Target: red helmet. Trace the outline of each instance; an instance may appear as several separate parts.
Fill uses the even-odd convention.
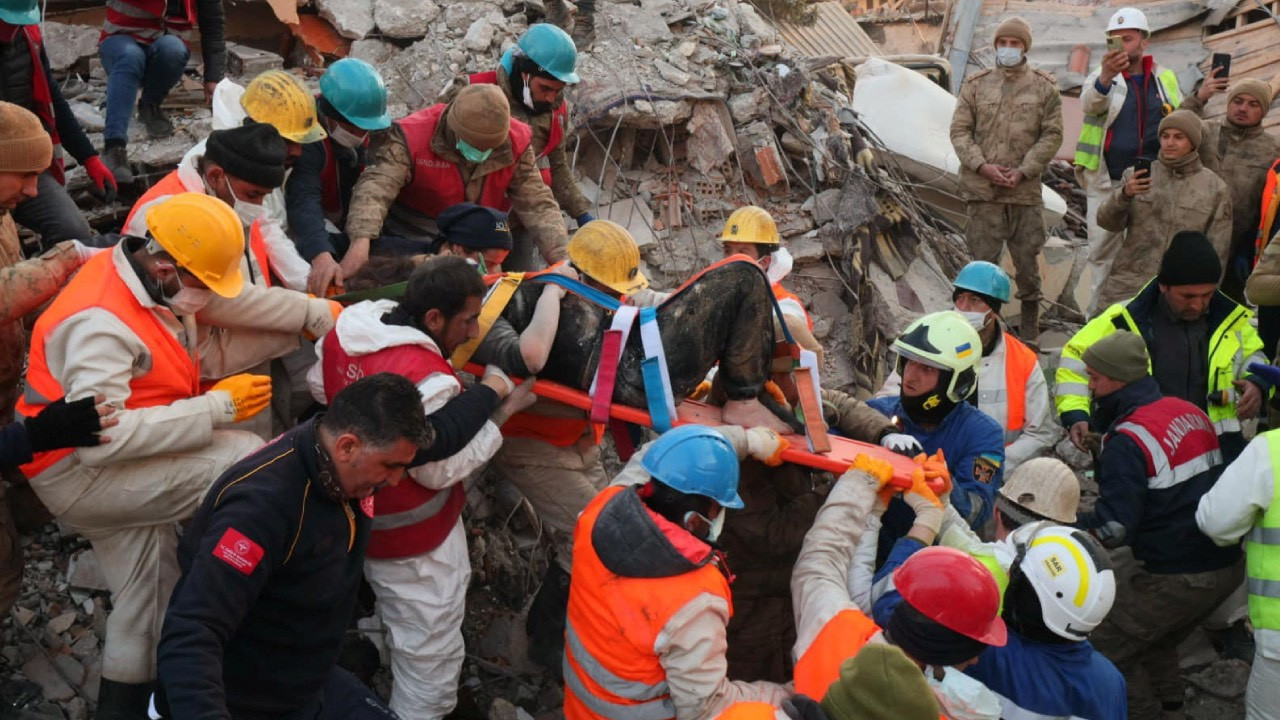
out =
[[[928,618],[953,631],[992,646],[1004,646],[1007,640],[1007,628],[999,613],[1000,593],[994,577],[978,560],[966,553],[954,548],[935,546],[926,548],[914,554],[893,573],[893,583],[905,601]]]

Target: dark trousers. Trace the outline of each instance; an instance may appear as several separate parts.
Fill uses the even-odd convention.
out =
[[[12,213],[17,224],[39,234],[42,252],[59,242],[67,240],[89,240],[94,233],[77,206],[63,186],[58,183],[50,172],[44,171],[38,178],[38,196],[19,203]]]

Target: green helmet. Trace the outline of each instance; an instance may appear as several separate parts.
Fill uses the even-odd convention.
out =
[[[40,22],[40,12],[37,0],[0,0],[0,20],[13,25],[32,25]]]
[[[554,25],[547,23],[539,23],[532,26],[517,42],[520,51],[548,73],[566,84],[576,84],[581,80],[575,71],[577,53],[573,40],[565,31]]]
[[[321,95],[347,120],[366,131],[384,130],[390,126],[391,122],[387,109],[387,92],[383,79],[375,68],[365,61],[353,58],[345,58],[333,63],[320,79]]]
[[[950,382],[946,390],[947,397],[954,403],[963,402],[977,386],[977,367],[982,355],[982,343],[978,334],[964,317],[955,311],[943,311],[922,316],[908,326],[904,332],[893,342],[892,347],[902,357],[950,373]]]

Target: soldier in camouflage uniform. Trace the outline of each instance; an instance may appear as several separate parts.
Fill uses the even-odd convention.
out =
[[[969,76],[961,87],[951,125],[950,138],[962,165],[960,176],[968,207],[969,222],[966,235],[974,259],[999,263],[1002,247],[1007,244],[1014,263],[1021,308],[1021,338],[1034,339],[1038,334],[1041,287],[1037,257],[1047,238],[1042,217],[1041,174],[1062,143],[1063,131],[1062,107],[1056,80],[1049,74],[1030,66],[1025,55],[1032,45],[1031,28],[1025,20],[1015,17],[1004,20],[995,31],[997,66]]]

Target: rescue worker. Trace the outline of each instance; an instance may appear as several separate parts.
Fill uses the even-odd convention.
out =
[[[840,666],[838,679],[832,682],[820,704],[805,695],[796,695],[782,704],[790,720],[934,720],[939,717],[939,707],[919,667],[899,649],[886,644],[868,643]]]
[[[505,211],[513,211],[548,263],[564,260],[567,235],[555,198],[536,167],[530,127],[511,118],[507,97],[498,86],[481,84],[464,87],[453,101],[421,110],[395,123],[354,188],[346,228],[351,244],[342,261],[343,276],[351,275],[368,259],[370,239],[384,233],[426,242],[435,234],[435,218],[445,209],[459,202],[467,201]]]
[[[1231,243],[1232,221],[1231,193],[1225,182],[1200,162],[1198,150],[1202,137],[1202,122],[1190,110],[1178,110],[1160,122],[1158,162],[1151,163],[1151,170],[1125,170],[1118,186],[1098,209],[1096,221],[1102,228],[1123,234],[1126,252],[1114,260],[1110,274],[1100,288],[1096,307],[1105,308],[1137,293],[1157,269],[1156,259],[1167,247],[1175,232],[1194,231],[1205,234],[1217,253],[1220,267],[1226,267]]]
[[[1245,293],[1248,301],[1258,306],[1258,332],[1262,340],[1264,353],[1267,358],[1276,358],[1277,345],[1280,340],[1280,244],[1273,242],[1280,227],[1275,221],[1280,202],[1280,159],[1276,159],[1265,174],[1265,184],[1259,207],[1261,217],[1258,228],[1256,246],[1257,263],[1246,284]]]
[[[168,93],[180,81],[190,56],[190,41],[198,28],[202,60],[205,103],[211,102],[215,85],[225,76],[227,52],[224,36],[225,14],[221,0],[187,0],[180,2],[165,0],[107,0],[105,19],[98,50],[107,78],[103,160],[119,183],[130,184],[135,180],[127,154],[128,132],[136,101],[138,115],[150,138],[167,137],[173,133],[173,126],[160,107]]]
[[[547,21],[533,24],[502,56],[495,70],[472,74],[462,79],[468,84],[494,84],[501,88],[508,102],[512,118],[528,125],[532,132],[531,144],[536,165],[561,209],[577,222],[579,229],[596,218],[590,213],[592,206],[578,186],[565,146],[572,131],[569,124],[570,106],[565,96],[566,89],[580,81],[575,69],[577,53],[573,40],[565,31]],[[509,270],[532,270],[533,248],[518,227],[515,231],[515,246]]]
[[[1048,521],[1062,525],[1075,524],[1081,494],[1079,480],[1066,464],[1054,457],[1033,458],[1011,473],[1008,481],[1001,486],[995,500],[996,540],[1003,540],[1012,532],[1024,525],[1040,521]]]
[[[319,123],[329,133],[323,140],[303,145],[284,189],[289,232],[302,258],[311,265],[307,286],[308,292],[323,297],[330,287],[343,288],[345,279],[339,263],[350,241],[343,231],[353,188],[365,166],[371,139],[392,125],[387,109],[387,91],[381,76],[373,66],[357,58],[343,58],[329,66],[320,80],[320,94],[316,99]]]
[[[729,570],[715,544],[727,511],[743,506],[736,490],[739,458],[749,456],[776,464],[787,442],[765,428],[682,426],[670,430],[638,450],[608,488],[586,505],[575,530],[564,659],[565,715],[568,720],[637,717],[684,720],[711,720],[737,703],[763,702],[776,707],[790,694],[782,685],[738,682],[726,678],[725,627],[732,613]]]
[[[170,559],[177,543],[175,523],[189,519],[213,478],[262,443],[254,434],[220,428],[252,416],[270,404],[270,378],[232,373],[244,366],[243,355],[253,355],[264,334],[324,332],[333,324],[330,310],[297,293],[298,302],[256,302],[246,293],[240,268],[244,240],[240,222],[231,208],[206,194],[183,193],[156,205],[147,212],[148,236],[124,238],[113,250],[96,255],[79,271],[36,322],[32,335],[25,393],[17,408],[23,417],[34,417],[55,398],[74,400],[101,394],[118,412],[119,424],[111,433],[112,442],[98,447],[42,452],[22,468],[40,499],[65,527],[90,539],[111,593],[113,608],[107,620],[98,717],[137,717],[145,711],[154,673],[154,645],[159,636],[164,603],[178,575]],[[201,392],[201,375],[227,378]]]
[[[793,258],[783,245],[774,220],[770,214],[762,208],[748,205],[735,210],[728,218],[719,239],[726,258],[736,254],[746,255],[761,266],[770,282],[770,287],[795,341],[803,348],[816,353],[821,368],[824,354],[822,346],[813,335],[813,323],[799,297],[784,287],[781,282],[792,271]],[[775,328],[775,335],[781,337],[781,328]]]
[[[967,242],[975,259],[999,264],[1003,247],[1007,245],[1015,266],[1021,310],[1020,335],[1025,340],[1035,340],[1039,333],[1040,273],[1037,258],[1046,241],[1041,184],[1041,176],[1061,145],[1063,133],[1062,105],[1056,80],[1050,74],[1030,66],[1026,56],[1032,45],[1032,29],[1022,17],[1009,17],[997,26],[993,40],[997,66],[969,75],[959,91],[949,136],[961,163],[961,183],[968,206]]]
[[[1244,573],[1239,545],[1219,547],[1195,527],[1195,511],[1202,495],[1212,487],[1222,469],[1222,455],[1211,420],[1199,408],[1180,398],[1163,396],[1156,380],[1148,375],[1147,347],[1140,336],[1120,330],[1092,344],[1083,356],[1095,405],[1092,426],[1104,435],[1097,468],[1100,497],[1093,511],[1080,513],[1075,526],[1088,530],[1110,549],[1128,545],[1139,564],[1126,584],[1119,588],[1113,610],[1092,635],[1092,643],[1125,674],[1130,718],[1141,720],[1182,713],[1184,696],[1178,663],[1178,644],[1240,586]]]
[[[1266,362],[1257,333],[1249,323],[1251,312],[1216,290],[1221,271],[1217,253],[1200,233],[1178,233],[1161,260],[1159,274],[1131,299],[1111,306],[1075,334],[1064,347],[1056,373],[1056,405],[1062,424],[1077,447],[1086,451],[1091,415],[1084,354],[1090,346],[1118,330],[1128,330],[1142,338],[1153,361],[1152,374],[1162,394],[1187,401],[1209,414],[1225,456],[1234,460],[1244,445],[1240,421],[1257,415],[1272,386],[1267,379],[1256,374],[1240,375],[1251,362]]]
[[[1246,698],[1246,720],[1272,720],[1280,707],[1280,621],[1277,617],[1278,594],[1276,587],[1280,577],[1276,555],[1277,537],[1280,526],[1280,507],[1276,468],[1280,466],[1280,430],[1272,430],[1254,438],[1238,458],[1225,469],[1213,487],[1200,498],[1195,517],[1199,529],[1217,544],[1238,548],[1243,538],[1245,545],[1249,614],[1253,628],[1256,647]]]
[[[898,370],[902,383],[898,396],[874,398],[867,404],[888,417],[898,419],[905,433],[915,438],[928,455],[942,449],[949,467],[953,468],[956,487],[950,500],[959,514],[976,530],[991,517],[993,499],[1003,477],[1004,452],[1003,431],[998,423],[967,401],[978,385],[978,368],[983,348],[978,334],[964,317],[952,310],[925,315],[911,323],[891,346],[899,355]],[[894,503],[885,516],[880,541],[882,560],[894,539],[902,536],[909,527],[909,514],[901,503]]]
[[[953,283],[953,300],[956,309],[977,331],[982,343],[982,355],[979,366],[977,391],[970,398],[982,412],[996,420],[1004,429],[1005,455],[1004,470],[1007,474],[1029,459],[1051,452],[1062,434],[1053,412],[1046,379],[1036,352],[1003,327],[1000,315],[1003,305],[1009,301],[1011,293],[1009,276],[999,265],[984,261],[974,261],[963,267]],[[899,392],[902,377],[894,370],[877,396],[884,397]]]
[[[24,318],[36,312],[56,295],[70,277],[95,252],[74,241],[61,242],[41,257],[24,260],[12,211],[26,200],[38,197],[41,176],[53,158],[53,143],[38,117],[19,105],[0,101],[0,424],[10,424],[23,375],[27,348]],[[10,467],[19,463],[0,464],[4,477],[0,479],[0,616],[6,612],[19,593],[22,576],[22,552],[18,530],[9,511],[9,500],[15,492],[30,494],[30,488],[23,484],[4,487],[4,480],[20,484],[23,478]]]
[[[1227,109],[1223,117],[1205,121],[1200,155],[1203,165],[1219,175],[1229,188],[1232,201],[1232,240],[1223,285],[1223,292],[1238,302],[1244,302],[1244,287],[1256,258],[1256,243],[1260,219],[1259,200],[1266,185],[1269,167],[1280,154],[1280,142],[1261,127],[1272,100],[1271,87],[1266,81],[1253,78],[1245,78],[1232,84],[1227,93]],[[1184,100],[1183,107],[1203,116],[1205,103],[1219,91],[1218,86],[1227,80],[1214,76],[1207,80],[1198,92]]]
[[[60,84],[54,79],[41,35],[38,0],[18,0],[0,5],[0,68],[5,79],[0,85],[0,100],[16,104],[36,114],[55,146],[62,146],[85,170],[91,181],[90,192],[107,205],[114,202],[117,190],[116,180],[97,153],[63,95]],[[65,179],[62,156],[56,153],[55,158],[39,176],[37,196],[22,201],[13,212],[17,222],[39,234],[42,248],[46,249],[63,240],[88,240],[95,234],[63,186]]]
[[[1087,195],[1086,214],[1089,238],[1089,267],[1092,279],[1092,299],[1085,313],[1090,316],[1100,307],[1107,307],[1097,299],[1119,253],[1123,238],[1118,231],[1105,229],[1096,220],[1099,209],[1116,187],[1122,185],[1122,175],[1140,157],[1155,158],[1160,148],[1158,133],[1161,120],[1181,105],[1182,94],[1174,71],[1162,67],[1146,54],[1151,30],[1145,14],[1135,7],[1122,7],[1111,16],[1106,32],[1108,39],[1117,38],[1123,47],[1104,53],[1101,65],[1086,78],[1080,97],[1084,117],[1074,156],[1075,176]]]
[[[905,600],[883,629],[856,607],[846,588],[851,558],[868,518],[882,514],[895,489],[886,486],[894,475],[889,464],[860,456],[834,486],[805,539],[791,582],[797,616],[795,691],[825,703],[844,663],[875,643],[886,643],[899,647],[922,673],[927,666],[959,668],[971,663],[988,646],[1006,643],[1006,627],[999,615],[1000,592],[992,575],[975,559],[953,548],[925,548],[893,572],[894,582]],[[940,480],[945,492],[951,485],[944,468],[921,468],[902,498],[920,512],[911,532],[935,535],[943,513],[941,502],[928,485],[929,478]],[[911,715],[924,712],[922,705],[938,715],[938,702],[933,693],[918,692],[894,698]]]
[[[502,272],[502,265],[512,250],[514,244],[506,213],[495,209],[464,202],[453,206],[444,211],[437,220],[440,234],[433,248],[434,254],[464,257],[475,264],[481,275]],[[513,369],[522,376],[535,375],[536,371],[522,372]]]
[[[365,573],[377,596],[378,613],[387,629],[394,680],[390,708],[402,717],[441,718],[453,711],[464,654],[461,628],[471,571],[462,516],[466,492],[461,482],[484,466],[502,443],[499,426],[531,401],[532,381],[517,390],[501,370],[490,368],[483,379],[501,397],[511,395],[458,453],[445,460],[411,468],[409,482],[384,490],[373,507],[374,518]],[[460,345],[475,336],[484,286],[479,274],[462,258],[448,257],[428,260],[413,272],[402,300],[369,300],[347,307],[335,328],[316,346],[319,359],[307,377],[316,400],[332,404],[335,394],[358,378],[389,371],[413,381],[425,412],[435,412],[464,389],[446,358]]]
[[[398,717],[368,688],[336,664],[341,643],[355,609],[366,549],[373,541],[373,494],[393,491],[416,462],[441,459],[456,451],[485,420],[494,395],[487,387],[466,394],[432,417],[425,417],[411,381],[389,373],[377,373],[354,382],[335,396],[327,412],[293,429],[227,469],[212,486],[183,535],[177,558],[182,574],[167,612],[158,652],[160,679],[154,705],[159,717],[369,719]]]

